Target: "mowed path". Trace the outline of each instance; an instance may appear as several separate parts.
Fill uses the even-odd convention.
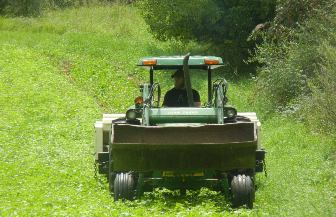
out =
[[[69,215],[77,213],[90,213],[90,203],[94,204],[94,199],[96,193],[108,196],[107,192],[102,193],[93,177],[93,123],[99,115],[98,107],[93,99],[87,96],[79,90],[52,66],[45,57],[29,49],[21,49],[8,45],[0,47],[0,172],[0,216],[6,216],[12,214],[22,216],[29,216],[33,215],[46,216],[50,214],[59,215]]]
[[[93,166],[93,122],[102,115],[96,102],[51,64],[47,58],[31,49],[5,45],[0,48],[0,106],[1,110],[0,123],[0,216],[83,216],[126,215],[142,216],[167,214],[171,216],[180,215],[200,216],[207,215],[258,215],[304,216],[308,215],[329,216],[335,211],[333,204],[335,183],[332,182],[333,174],[330,163],[323,158],[328,149],[324,143],[329,144],[329,140],[321,141],[319,137],[308,135],[301,124],[292,123],[284,119],[269,121],[264,125],[264,144],[268,151],[268,179],[259,174],[257,198],[254,210],[231,210],[223,197],[209,192],[201,195],[189,195],[182,199],[172,195],[165,196],[161,193],[148,196],[142,201],[131,204],[114,203],[109,195],[106,183],[95,180]]]

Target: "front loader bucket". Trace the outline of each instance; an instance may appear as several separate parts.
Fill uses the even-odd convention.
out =
[[[233,123],[221,125],[176,126],[139,126],[123,124],[114,124],[112,127],[112,142],[111,146],[112,150],[113,168],[114,171],[141,171],[168,170],[213,169],[223,171],[234,169],[255,168],[255,152],[257,148],[257,138],[254,122],[247,123]]]

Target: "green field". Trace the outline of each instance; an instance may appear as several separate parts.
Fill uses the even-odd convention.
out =
[[[263,144],[267,150],[267,177],[262,174],[258,175],[256,199],[254,210],[231,209],[223,196],[205,189],[198,194],[189,191],[186,197],[181,197],[175,192],[160,190],[147,194],[139,201],[123,203],[114,203],[108,191],[108,185],[103,177],[96,179],[93,165],[94,161],[94,123],[105,112],[124,112],[138,93],[138,85],[147,79],[147,72],[134,66],[140,57],[150,55],[183,54],[190,50],[194,52],[200,52],[205,48],[192,42],[186,45],[178,41],[160,42],[153,38],[137,10],[131,6],[111,6],[83,8],[52,12],[40,18],[0,18],[0,196],[0,216],[196,216],[336,216],[336,176],[335,137],[315,133],[304,125],[280,114],[269,116],[262,114],[263,120]],[[231,80],[230,87],[231,104],[237,106],[240,111],[248,111],[255,110],[253,88],[255,81],[251,79]],[[201,97],[205,98],[205,81],[201,75],[196,75],[193,80],[197,81],[195,86],[202,91]],[[159,74],[165,91],[171,85],[168,74]]]

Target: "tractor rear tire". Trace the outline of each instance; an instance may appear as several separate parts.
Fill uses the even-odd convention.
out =
[[[114,199],[115,201],[122,200],[122,201],[129,200],[133,200],[135,197],[135,184],[134,179],[131,173],[117,173],[114,182]]]
[[[249,208],[252,209],[253,207],[253,203],[255,199],[255,192],[254,183],[249,175],[237,175],[232,178],[231,185],[231,194],[232,206],[236,208],[245,205]]]

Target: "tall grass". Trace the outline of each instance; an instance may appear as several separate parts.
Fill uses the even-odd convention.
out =
[[[22,18],[0,19],[0,24],[2,43],[9,43],[37,50],[50,58],[53,64],[78,85],[94,96],[106,112],[120,112],[125,110],[130,104],[124,102],[131,102],[134,97],[139,94],[138,86],[148,80],[148,72],[136,66],[140,57],[154,55],[184,54],[191,50],[198,50],[202,49],[192,42],[186,45],[177,41],[159,42],[147,31],[147,26],[138,13],[136,9],[131,6],[114,5],[112,6],[83,8],[49,12],[46,16],[38,18]]]
[[[265,43],[259,47],[259,53],[256,58],[265,65],[259,69],[259,79],[257,92],[261,100],[262,107],[267,111],[278,111],[293,114],[300,119],[306,120],[315,130],[320,129],[326,132],[336,132],[335,122],[336,116],[335,106],[336,102],[335,87],[336,82],[335,65],[335,58],[336,52],[334,44],[336,43],[336,4],[332,1],[323,1],[330,3],[325,5],[318,10],[312,10],[311,14],[313,15],[295,27],[287,29],[284,33],[276,33],[279,38],[274,40],[273,36],[267,37]]]
[[[0,14],[8,16],[38,16],[42,15],[45,11],[57,9],[71,8],[76,7],[93,5],[97,5],[102,3],[113,2],[118,2],[120,1],[97,0],[2,0],[0,3]]]

